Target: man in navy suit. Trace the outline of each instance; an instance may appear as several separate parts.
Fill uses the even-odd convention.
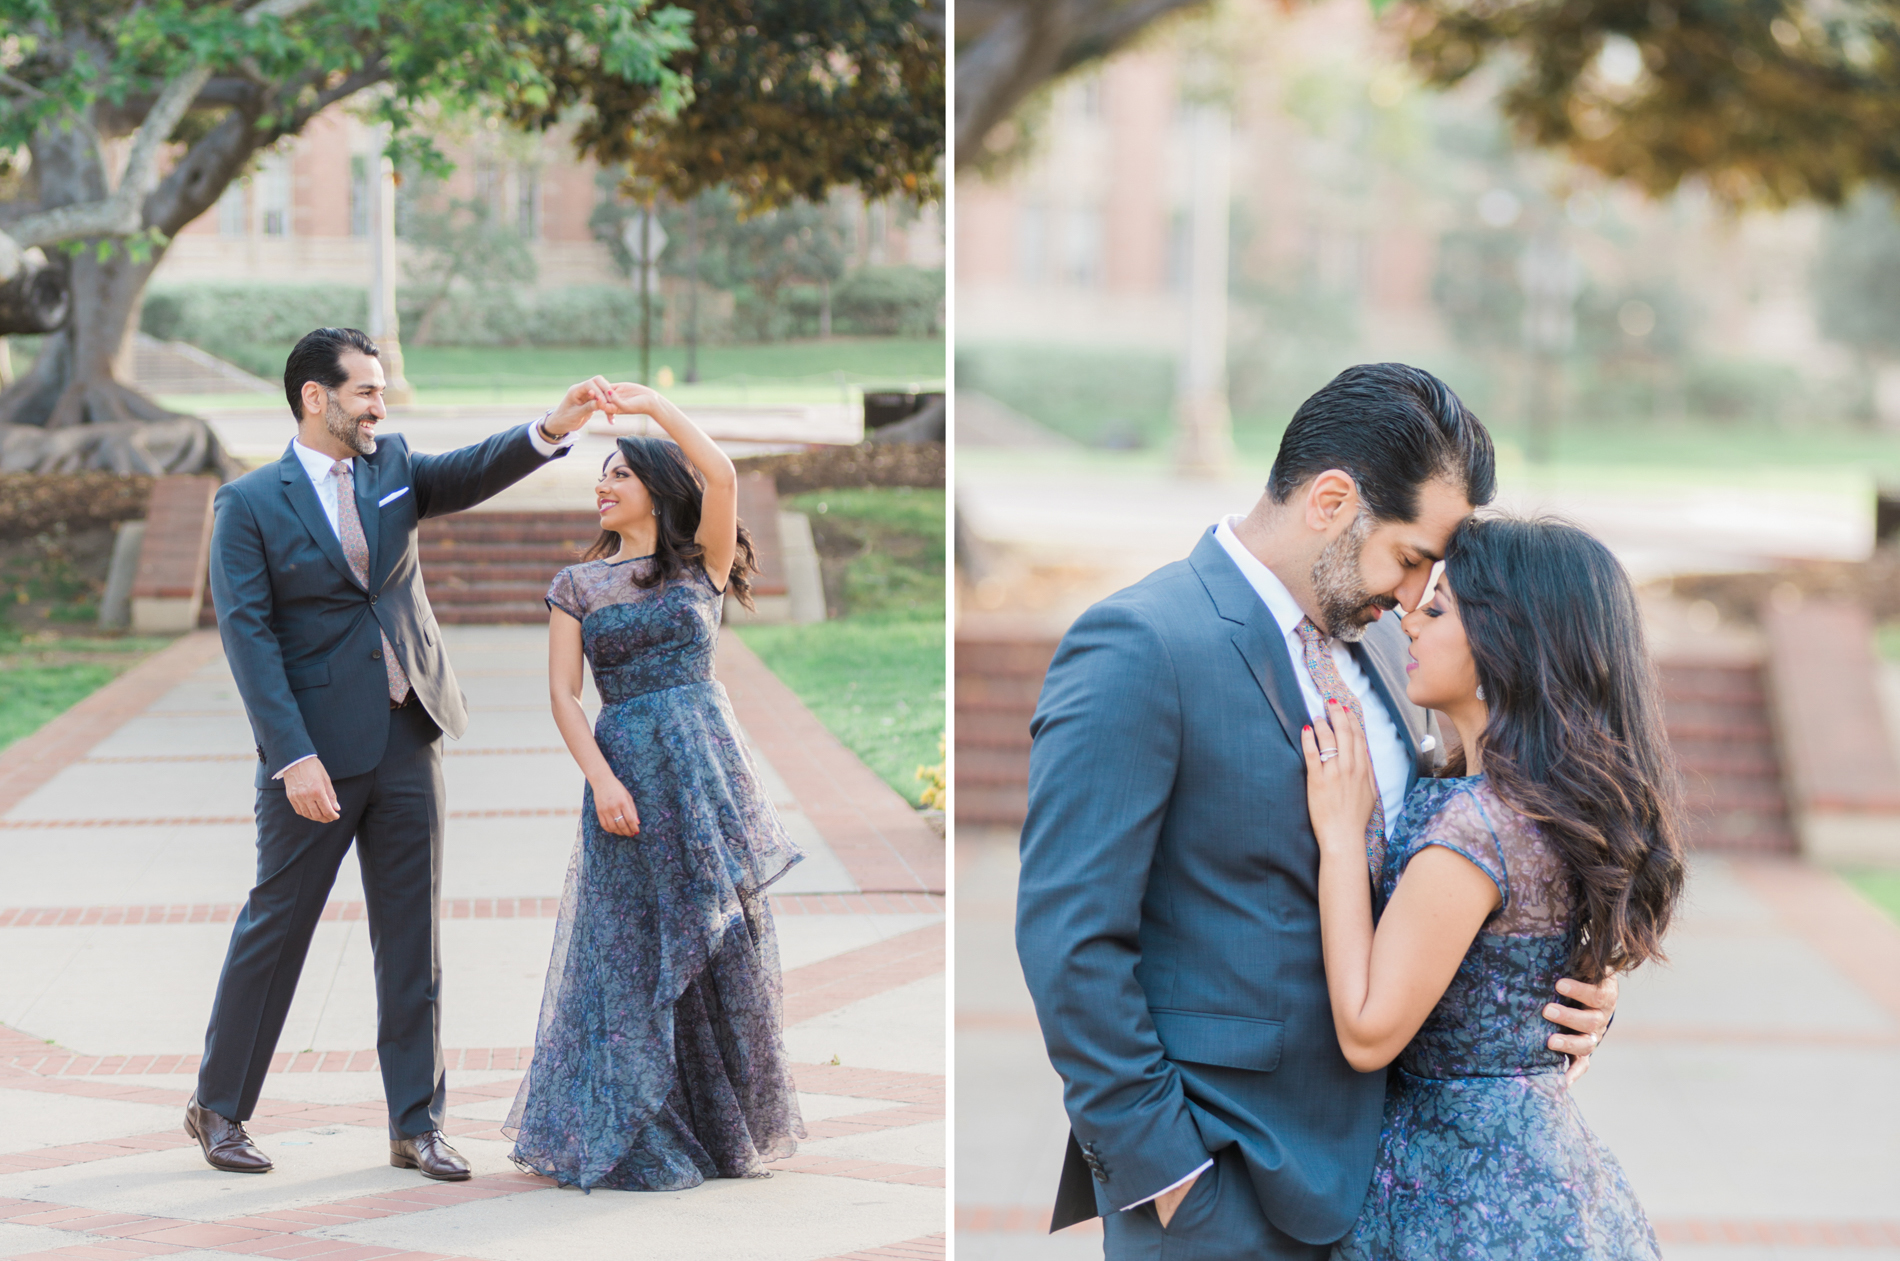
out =
[[[1246,517],[1230,517],[1205,533],[1190,555],[1087,610],[1062,639],[1035,712],[1017,922],[1018,951],[1072,1125],[1052,1229],[1102,1215],[1108,1258],[1320,1261],[1351,1226],[1366,1192],[1379,1135],[1385,1074],[1354,1072],[1337,1044],[1324,977],[1316,889],[1318,851],[1308,818],[1300,733],[1333,699],[1362,711],[1385,820],[1398,820],[1407,788],[1444,756],[1436,721],[1405,698],[1406,640],[1387,610],[1416,606],[1456,524],[1494,495],[1494,457],[1488,434],[1442,381],[1401,364],[1350,368],[1302,405],[1288,426],[1266,492]],[[1551,1006],[1553,1049],[1583,1058],[1593,1050],[1614,1004],[1614,981],[1599,989],[1564,980],[1558,989],[1583,1007]]]
[[[401,434],[379,438],[385,379],[377,347],[359,330],[322,328],[303,337],[286,362],[285,393],[299,428],[282,459],[223,486],[216,496],[210,576],[224,647],[256,739],[257,880],[235,924],[212,1012],[196,1094],[187,1107],[186,1126],[214,1168],[263,1173],[272,1165],[245,1132],[286,1018],[311,938],[345,853],[355,843],[365,891],[378,997],[378,1054],[389,1112],[390,1162],[441,1180],[465,1180],[469,1166],[441,1137],[446,1085],[440,1045],[439,889],[446,814],[440,762],[441,735],[462,736],[468,715],[422,583],[416,537],[419,519],[469,509],[562,455],[605,394],[602,378],[576,385],[540,420],[440,456],[412,454]]]

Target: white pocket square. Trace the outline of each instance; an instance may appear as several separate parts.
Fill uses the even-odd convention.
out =
[[[378,501],[378,508],[385,506],[409,492],[412,487],[404,486],[399,489],[387,495]]]

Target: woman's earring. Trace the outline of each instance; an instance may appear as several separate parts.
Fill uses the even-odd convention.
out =
[[[652,515],[656,517],[661,516],[660,511],[657,507],[652,510]]]
[[[1486,700],[1486,693],[1481,683],[1476,687],[1476,699],[1482,701]]]

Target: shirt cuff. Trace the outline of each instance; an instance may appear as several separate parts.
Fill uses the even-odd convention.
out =
[[[281,780],[290,769],[295,766],[318,756],[314,753],[297,759],[287,764],[278,772],[272,776],[272,780]]]
[[[579,438],[581,430],[577,429],[562,435],[561,440],[553,443],[548,442],[541,432],[541,421],[537,420],[529,423],[528,432],[531,443],[536,451],[544,457],[551,457],[574,444]],[[540,419],[544,421],[551,412]]]
[[[1210,1158],[1201,1165],[1175,1183],[1131,1204],[1125,1206],[1119,1211],[1128,1211],[1150,1202],[1190,1182],[1212,1167],[1214,1160]]]

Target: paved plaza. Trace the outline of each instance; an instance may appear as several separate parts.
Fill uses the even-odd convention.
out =
[[[1695,863],[1685,915],[1669,939],[1672,963],[1642,970],[1625,980],[1616,1027],[1576,1093],[1585,1116],[1622,1162],[1662,1238],[1667,1261],[1900,1261],[1900,1004],[1900,930],[1831,875],[1794,863],[1700,858]],[[1017,859],[1013,832],[959,834],[957,861],[957,1232],[959,1261],[1076,1261],[1101,1254],[1099,1225],[1046,1234],[1066,1131],[1059,1081],[1048,1065],[1011,944]]]
[[[563,878],[574,842],[582,782],[554,727],[547,702],[544,628],[450,627],[443,633],[473,712],[466,738],[445,745],[450,821],[443,894],[444,1020],[451,1139],[476,1169],[471,1182],[441,1185],[388,1166],[367,926],[355,863],[346,861],[313,946],[252,1130],[278,1167],[262,1178],[212,1171],[180,1127],[231,922],[253,878],[252,739],[214,631],[186,636],[0,757],[0,1242],[0,1258],[88,1261],[162,1255],[189,1257],[570,1259],[941,1257],[946,1249],[943,847],[904,802],[843,748],[739,642],[723,641],[718,667],[784,819],[811,856],[773,889],[785,970],[787,1037],[810,1139],[767,1180],[721,1181],[680,1193],[579,1193],[515,1171],[500,1129],[530,1052]]]

